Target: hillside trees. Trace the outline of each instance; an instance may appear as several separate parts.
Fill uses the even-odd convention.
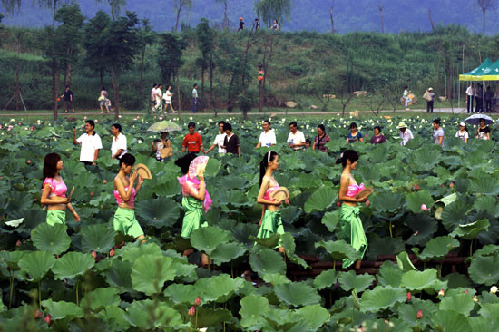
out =
[[[112,22],[109,16],[101,10],[84,26],[84,47],[86,51],[86,56],[84,59],[84,64],[95,72],[99,74],[100,81],[100,85],[103,86],[104,77],[104,73],[107,67],[105,52],[107,52],[107,32]]]
[[[206,70],[209,69],[209,85],[210,83],[209,92],[208,107],[211,107],[212,103],[212,87],[213,65],[213,32],[209,25],[209,21],[203,18],[196,28],[197,37],[199,49],[201,53],[201,57],[198,57],[196,62],[200,66],[201,72],[201,95],[204,96],[204,76]]]
[[[180,19],[181,12],[184,7],[192,8],[192,0],[171,0],[172,2],[173,7],[176,12],[176,21],[175,25],[174,30],[176,33],[178,31],[178,27]]]
[[[494,0],[477,0],[477,3],[481,10],[482,10],[483,22],[483,26],[482,33],[485,34],[485,15],[487,10],[491,9],[494,5]]]
[[[181,109],[181,104],[180,81],[179,77],[180,75],[180,68],[182,65],[182,52],[185,48],[186,44],[178,34],[168,33],[161,35],[160,48],[158,59],[158,63],[161,69],[162,79],[166,86],[176,81],[177,91],[177,97],[174,99],[178,101],[177,109],[180,113]]]
[[[224,15],[223,19],[222,24],[223,29],[228,29],[229,27],[227,13],[228,6],[229,0],[214,0],[218,3],[222,3],[224,6]]]
[[[142,96],[143,90],[143,84],[144,64],[146,47],[149,45],[152,45],[155,40],[155,34],[152,30],[152,27],[148,18],[144,18],[140,21],[140,25],[137,30],[138,38],[138,42],[141,54],[139,71],[140,69],[140,79],[139,86],[140,96]]]
[[[291,0],[257,0],[255,4],[254,8],[258,16],[263,18],[263,22],[267,25],[267,27],[271,25],[274,19],[275,19],[281,24],[290,17],[291,9]]]

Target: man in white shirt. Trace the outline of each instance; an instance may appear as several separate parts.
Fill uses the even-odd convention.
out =
[[[400,122],[397,127],[399,129],[400,133],[400,138],[402,138],[401,145],[405,146],[409,140],[413,139],[414,137],[412,133],[408,128],[407,130],[407,124],[406,126],[405,122]]]
[[[467,113],[473,112],[473,108],[474,92],[473,83],[470,83],[470,84],[466,90],[466,101]]]
[[[85,133],[81,135],[77,140],[76,137],[76,130],[77,129],[73,128],[73,144],[81,144],[80,161],[87,165],[91,165],[96,166],[99,153],[99,150],[103,148],[101,139],[99,135],[94,131],[94,121],[88,119],[85,123]]]
[[[227,150],[221,147],[224,145],[224,141],[225,137],[227,134],[224,130],[224,121],[221,121],[218,123],[219,127],[219,132],[220,132],[216,137],[211,146],[206,152],[205,150],[205,154],[211,151],[217,146],[218,146],[218,151],[220,154],[224,154],[228,151]]]
[[[127,151],[127,141],[126,137],[122,134],[122,126],[118,123],[114,123],[112,126],[111,131],[113,136],[112,143],[111,151],[112,153],[112,159],[116,159],[120,160],[123,154],[124,155]]]
[[[263,129],[263,131],[260,135],[258,145],[257,143],[256,148],[260,148],[261,146],[268,147],[269,147],[276,144],[276,136],[274,130],[270,130],[270,122],[268,121],[264,121],[262,125]]]
[[[199,96],[197,90],[197,84],[195,84],[193,85],[192,96],[193,103],[192,108],[192,112],[195,113],[197,112],[197,110],[199,102]]]
[[[289,125],[289,132],[288,139],[287,141],[290,148],[296,151],[299,150],[303,149],[307,144],[304,134],[298,130],[297,122],[290,122]]]

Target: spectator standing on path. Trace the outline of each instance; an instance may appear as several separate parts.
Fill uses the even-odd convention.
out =
[[[460,122],[459,124],[460,130],[459,130],[456,132],[455,137],[462,139],[464,143],[467,143],[469,137],[465,122]]]
[[[347,135],[347,146],[349,142],[350,143],[353,143],[359,141],[359,142],[363,142],[363,137],[362,133],[357,130],[357,124],[356,122],[352,122],[349,127],[350,131]]]
[[[317,129],[318,134],[315,138],[314,143],[312,149],[324,152],[328,152],[328,148],[325,146],[329,141],[330,143],[330,138],[327,134],[325,130],[325,126],[323,124],[319,124],[318,127],[318,131]]]
[[[374,136],[371,138],[370,143],[373,144],[377,144],[386,142],[386,138],[385,137],[381,132],[381,128],[380,126],[376,126],[374,129]]]
[[[405,101],[405,110],[408,111],[409,109],[409,103],[413,100],[411,100],[409,95],[408,86],[404,86],[403,98]]]
[[[483,106],[483,99],[484,95],[483,88],[483,84],[478,83],[477,85],[477,89],[475,91],[475,112],[482,112],[484,111]]]
[[[107,92],[103,86],[101,89],[101,93],[98,99],[100,109],[102,115],[104,112],[104,108],[105,108],[107,113],[109,113],[109,107],[107,102],[108,100],[107,96]]]
[[[244,22],[243,21],[243,17],[240,17],[239,26],[238,32],[239,31],[240,31],[244,30],[245,26]]]
[[[440,146],[444,147],[444,136],[445,136],[443,128],[440,126],[441,122],[440,118],[436,118],[433,122],[433,126],[434,130],[433,139],[435,144],[439,144]]]
[[[188,152],[195,153],[203,152],[202,140],[201,135],[197,132],[195,131],[196,127],[195,123],[191,121],[188,125],[188,127],[189,133],[185,136],[182,145],[182,150],[180,151],[185,152],[186,148]]]
[[[85,123],[85,133],[81,135],[77,140],[76,137],[76,130],[77,129],[73,128],[73,144],[81,144],[80,161],[86,165],[91,165],[96,166],[99,153],[99,150],[103,148],[101,139],[99,135],[94,131],[94,121],[88,119]]]
[[[485,93],[485,112],[492,112],[492,100],[494,96],[494,92],[492,91],[491,86],[488,86]]]
[[[68,113],[68,110],[71,109],[74,114],[75,112],[73,105],[74,98],[73,93],[70,89],[70,85],[66,85],[65,90],[61,96],[60,97],[61,99],[62,97],[65,104],[65,113]]]
[[[293,150],[295,151],[303,149],[307,144],[304,134],[302,132],[298,131],[298,127],[297,122],[290,122],[289,125],[289,133],[287,143],[288,141],[288,146]]]
[[[490,140],[490,129],[489,127],[485,125],[485,121],[484,119],[480,119],[479,123],[479,127],[477,130],[476,134],[476,138],[483,140]]]
[[[467,113],[469,113],[473,112],[473,106],[474,94],[474,90],[473,83],[469,83],[471,84],[467,87],[465,94],[466,92],[466,101]]]
[[[433,114],[434,108],[435,92],[434,94],[433,89],[431,87],[427,89],[427,90],[423,96],[423,97],[426,101],[426,112],[432,112]]]
[[[112,159],[116,159],[120,160],[122,156],[126,153],[127,153],[127,139],[122,133],[122,126],[118,123],[114,123],[112,126],[111,131],[113,136],[112,141],[112,145],[111,149],[112,155]]]
[[[240,141],[238,136],[232,132],[231,124],[227,122],[223,125],[224,130],[226,133],[226,135],[224,139],[224,143],[223,148],[226,149],[227,153],[236,154],[240,157],[241,157]]]
[[[171,110],[172,114],[175,113],[175,112],[172,106],[172,97],[173,93],[171,91],[171,85],[168,85],[166,90],[162,97],[164,104],[164,113],[167,114],[168,110],[168,106]]]
[[[210,152],[211,151],[217,146],[218,146],[218,153],[223,154],[227,153],[227,149],[223,148],[224,144],[224,140],[227,134],[226,133],[224,129],[224,126],[225,122],[221,120],[218,124],[219,128],[219,133],[216,137],[213,143],[209,149],[210,150],[205,151],[205,154]]]
[[[199,98],[197,90],[197,84],[195,84],[193,85],[192,96],[193,99],[192,112],[195,113],[197,112],[197,110],[199,102]]]
[[[261,30],[260,29],[260,23],[258,18],[255,18],[254,23],[254,27],[255,31]]]
[[[270,121],[263,121],[262,125],[263,131],[260,135],[259,137],[259,141],[256,146],[256,148],[265,147],[269,147],[276,144],[276,137],[275,133],[273,129],[271,129],[271,125]]]
[[[156,89],[158,85],[157,83],[153,83],[152,89],[151,92],[151,111],[154,113],[156,106],[156,102],[155,97],[156,93]]]
[[[409,140],[413,139],[414,137],[412,133],[407,127],[406,123],[404,122],[400,122],[397,127],[398,130],[399,128],[400,133],[399,137],[402,138],[401,145],[405,146]]]
[[[155,105],[154,112],[158,111],[159,112],[161,111],[162,107],[162,83],[158,84],[156,89],[155,90],[155,96],[154,94],[155,101]]]

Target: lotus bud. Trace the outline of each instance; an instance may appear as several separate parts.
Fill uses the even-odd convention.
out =
[[[195,310],[194,306],[191,306],[191,307],[188,312],[188,315],[192,317],[196,315],[195,314],[196,310]]]
[[[109,256],[112,257],[113,257],[115,253],[114,250],[115,249],[111,249],[109,253]]]
[[[443,296],[441,297],[445,296],[445,292],[442,288],[438,293],[438,296]]]
[[[455,187],[454,182],[451,182],[449,186],[450,188],[454,188]]]
[[[51,324],[52,320],[50,315],[47,315],[44,319],[45,322],[49,325]]]
[[[498,290],[499,289],[495,286],[494,286],[490,288],[490,293],[495,294],[496,294],[496,293]]]
[[[99,121],[96,119],[93,121],[96,123]]]
[[[104,179],[103,182],[103,184],[106,184],[107,182],[108,181]]]
[[[475,303],[478,303],[478,299],[476,295],[475,295],[473,299]]]
[[[421,210],[425,211],[429,209],[427,207],[426,204],[422,204],[421,206]]]
[[[418,310],[416,317],[418,319],[422,319],[423,317],[423,315],[422,310]]]
[[[406,299],[407,297],[407,301],[411,301],[412,296],[411,293],[412,292],[407,292]]]
[[[16,247],[20,247],[21,245],[21,241],[18,239],[16,242]]]
[[[469,292],[466,288],[465,293],[466,294],[470,293]]]
[[[419,190],[420,188],[418,184],[416,184],[415,189],[415,190]]]
[[[201,299],[199,296],[195,299],[194,304],[196,307],[197,307],[201,305]]]
[[[95,260],[97,258],[97,254],[94,249],[92,252],[92,256]]]
[[[39,309],[36,309],[34,314],[34,318],[42,318],[43,316],[42,310],[41,312]]]
[[[337,204],[337,206],[340,207],[341,205],[341,203],[338,199]]]

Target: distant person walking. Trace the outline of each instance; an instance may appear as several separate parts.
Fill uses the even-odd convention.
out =
[[[182,150],[180,151],[185,152],[186,148],[188,152],[195,153],[203,152],[203,148],[201,135],[197,132],[194,130],[196,130],[196,126],[194,122],[189,122],[188,127],[189,133],[185,135],[182,145]]]
[[[323,124],[319,124],[318,126],[317,133],[318,133],[316,137],[315,138],[312,149],[324,152],[328,152],[328,148],[326,146],[327,143],[330,142],[330,138],[326,132],[325,130],[325,126]]]
[[[244,30],[245,26],[244,22],[243,21],[243,17],[240,17],[239,26],[238,32],[239,31],[240,31]]]
[[[168,113],[168,108],[170,108],[173,115],[175,112],[172,105],[172,99],[173,93],[171,92],[172,86],[170,85],[168,85],[166,90],[164,94],[163,93],[162,98],[164,105],[164,110],[165,114]]]
[[[225,122],[223,126],[225,133],[226,131],[226,135],[224,138],[224,144],[222,148],[226,149],[227,153],[236,154],[240,157],[241,157],[240,139],[239,139],[238,135],[237,135],[232,132],[232,128],[230,123],[226,122]]]
[[[405,101],[405,110],[408,111],[409,109],[409,104],[413,101],[410,98],[410,92],[408,90],[408,86],[404,86],[403,98]]]
[[[474,91],[473,83],[469,83],[471,84],[467,87],[465,94],[466,92],[466,101],[467,113],[469,113],[473,112]]]
[[[482,112],[484,111],[483,106],[483,101],[484,95],[483,88],[483,84],[478,83],[477,85],[477,89],[475,89],[475,112]]]
[[[434,107],[435,93],[433,92],[433,88],[429,87],[427,90],[423,96],[423,97],[426,101],[426,112],[434,112]]]
[[[278,22],[276,18],[275,20],[274,18],[273,23],[270,27],[270,29],[276,32],[280,31],[279,23]]]
[[[260,29],[260,23],[258,18],[255,18],[254,23],[254,25],[253,23],[255,31],[261,30]]]
[[[264,132],[260,133],[259,140],[256,146],[256,148],[264,147],[268,147],[272,146],[276,144],[276,137],[275,133],[273,129],[271,129],[271,125],[270,121],[263,121],[262,126],[263,131]]]
[[[111,131],[113,136],[112,141],[112,145],[111,149],[112,155],[112,159],[116,159],[120,160],[123,155],[127,152],[127,138],[122,133],[122,126],[118,123],[114,123],[112,126]]]
[[[85,123],[85,133],[81,135],[77,140],[76,137],[76,130],[77,129],[73,128],[73,145],[81,144],[80,161],[86,165],[91,165],[96,166],[99,153],[100,149],[103,148],[101,139],[99,135],[94,131],[94,121],[88,119]]]
[[[459,124],[460,130],[457,131],[455,135],[455,137],[460,138],[465,143],[467,143],[469,137],[465,122],[460,122]]]
[[[161,111],[162,107],[162,84],[158,84],[156,89],[155,90],[155,96],[154,94],[155,104],[154,113],[157,112],[159,113]]]
[[[104,108],[106,109],[106,113],[109,113],[109,107],[107,102],[108,100],[107,96],[107,92],[104,87],[103,88],[102,86],[100,95],[98,99],[100,109],[102,115],[104,112]]]
[[[210,152],[216,147],[218,146],[218,153],[223,154],[227,153],[227,150],[223,147],[224,145],[224,140],[227,134],[224,128],[225,121],[220,121],[218,124],[219,130],[219,134],[217,134],[215,139],[210,147],[205,153],[206,154]]]
[[[156,108],[156,97],[155,99],[156,93],[156,89],[158,85],[157,83],[153,83],[151,93],[151,110],[154,114],[154,112]]]
[[[194,84],[193,86],[192,95],[193,103],[192,108],[192,112],[195,113],[197,112],[199,101],[199,97],[197,89],[197,84]]]
[[[445,134],[443,128],[439,125],[441,125],[441,121],[440,118],[436,118],[433,122],[434,133],[433,134],[433,140],[435,144],[439,144],[440,146],[444,147],[444,138]]]
[[[65,113],[68,113],[68,110],[71,109],[74,114],[75,112],[73,105],[74,97],[73,93],[70,89],[70,85],[66,85],[65,90],[61,96],[60,97],[61,99],[62,97],[65,104]]]

